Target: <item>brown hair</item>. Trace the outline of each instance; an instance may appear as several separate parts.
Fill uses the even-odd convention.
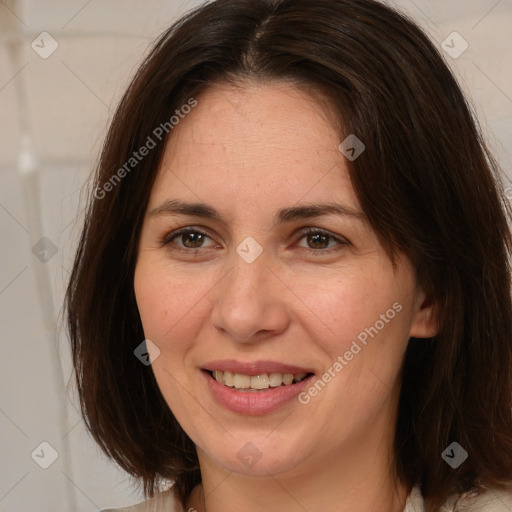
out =
[[[403,377],[395,439],[395,475],[410,487],[419,482],[429,511],[434,511],[448,495],[477,486],[506,486],[512,482],[512,311],[508,257],[512,246],[509,227],[510,209],[504,198],[496,164],[486,148],[471,111],[447,65],[423,32],[404,16],[373,0],[216,0],[190,13],[162,34],[136,74],[119,105],[106,138],[89,199],[86,218],[66,296],[67,320],[82,411],[88,428],[103,450],[130,474],[143,480],[145,493],[151,497],[164,479],[174,480],[183,501],[201,478],[194,444],[178,424],[161,395],[150,366],[143,366],[132,352],[145,339],[134,296],[133,280],[140,231],[148,200],[168,135],[115,184],[111,178],[134,154],[176,110],[216,82],[289,80],[325,94],[344,127],[340,142],[351,132],[366,144],[366,151],[348,167],[359,202],[391,259],[398,249],[408,256],[416,268],[418,280],[436,306],[440,328],[437,337],[426,340],[410,339],[403,366]],[[454,470],[440,457],[444,449],[455,440],[470,454],[467,460]]]

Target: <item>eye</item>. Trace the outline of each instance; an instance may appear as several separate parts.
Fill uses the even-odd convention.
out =
[[[195,227],[188,227],[186,228],[182,228],[171,233],[162,240],[162,246],[166,246],[172,244],[176,245],[174,241],[176,238],[184,245],[177,245],[177,249],[187,251],[187,250],[192,251],[206,248],[203,245],[205,239],[211,239],[208,234]]]
[[[322,229],[316,228],[307,228],[301,232],[302,235],[299,240],[306,239],[307,244],[314,247],[306,247],[306,249],[310,254],[317,255],[323,255],[335,253],[341,251],[342,249],[350,244],[346,239],[337,237]],[[330,241],[335,243],[334,247],[328,248]]]
[[[346,239],[334,236],[329,232],[322,229],[309,227],[302,230],[299,240],[306,239],[307,244],[313,247],[305,247],[306,251],[313,255],[318,256],[330,254],[338,252],[350,244]],[[161,243],[162,246],[174,245],[177,250],[192,252],[217,247],[213,246],[208,247],[204,245],[205,239],[212,239],[207,233],[193,226],[179,229],[165,236]],[[334,246],[328,246],[334,242]]]

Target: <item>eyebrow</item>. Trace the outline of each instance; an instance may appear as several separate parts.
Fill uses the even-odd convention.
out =
[[[366,215],[352,208],[336,203],[314,203],[312,204],[290,207],[279,210],[274,217],[274,224],[278,225],[304,219],[309,219],[323,216],[331,214],[359,219],[366,219]],[[185,215],[205,218],[217,221],[227,227],[227,222],[216,209],[204,203],[188,203],[174,199],[168,199],[162,204],[148,213],[149,218],[164,215]]]

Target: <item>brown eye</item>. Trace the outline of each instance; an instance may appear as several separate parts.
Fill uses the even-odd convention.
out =
[[[323,255],[338,252],[350,244],[346,239],[337,237],[326,231],[316,228],[308,228],[302,232],[302,236],[300,239],[306,239],[307,247],[304,248],[312,254],[317,255]],[[334,246],[329,247],[329,243],[334,243]]]
[[[327,235],[321,234],[315,234],[313,235],[306,235],[308,243],[309,244],[313,244],[311,248],[316,249],[321,249],[328,248],[325,246],[326,242],[328,246],[329,238],[331,238]]]
[[[195,228],[183,228],[173,232],[166,236],[162,242],[162,246],[172,245],[177,245],[177,248],[185,250],[189,249],[191,250],[202,249],[206,247],[204,245],[205,239],[211,239],[207,234]],[[181,243],[176,243],[177,238]]]
[[[204,241],[204,235],[200,233],[197,233],[192,232],[185,234],[181,234],[181,240],[183,244],[184,245],[189,248],[199,248]]]

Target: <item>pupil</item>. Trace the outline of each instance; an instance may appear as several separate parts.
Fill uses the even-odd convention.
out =
[[[326,244],[325,243],[328,237],[326,236],[328,235],[319,234],[315,234],[317,235],[310,235],[310,240],[314,240],[313,243],[313,245],[318,243],[322,244]],[[319,240],[319,239],[321,239],[320,243]],[[319,248],[317,247],[316,247],[314,248]]]
[[[190,233],[183,235],[183,236],[182,240],[185,246],[190,247],[187,243],[187,241],[192,239],[192,242],[191,242],[194,247],[196,247],[197,246],[193,244],[197,244],[200,248],[200,244],[202,240],[203,235],[201,234]],[[194,241],[193,239],[197,239]]]

